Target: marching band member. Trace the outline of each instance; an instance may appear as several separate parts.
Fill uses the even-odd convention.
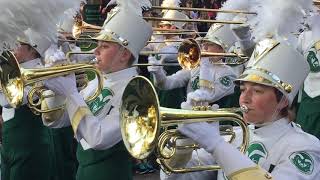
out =
[[[91,81],[85,89],[78,93],[74,76],[61,77],[48,80],[46,86],[57,94],[66,97],[66,112],[54,122],[46,122],[46,118],[42,119],[47,126],[54,127],[62,127],[71,124],[73,128],[76,138],[79,143],[77,154],[79,165],[77,176],[77,180],[96,179],[132,179],[131,164],[131,160],[121,140],[121,134],[119,124],[119,110],[122,94],[127,83],[130,79],[138,74],[135,67],[130,66],[137,62],[139,53],[152,34],[152,28],[141,16],[141,8],[139,15],[131,9],[124,8],[124,6],[119,6],[118,10],[111,18],[107,19],[103,29],[95,39],[98,40],[98,46],[95,50],[95,54],[97,59],[97,68],[103,73],[104,79],[102,92],[96,99],[87,104],[83,100],[94,93],[98,85],[96,80]],[[66,122],[65,119],[71,119]]]
[[[27,103],[26,96],[31,87],[25,87],[23,105],[17,109],[12,108],[4,98],[4,94],[1,93],[1,106],[3,107],[2,116],[4,121],[3,128],[3,138],[1,174],[3,180],[16,179],[14,180],[25,179],[29,179],[48,180],[53,177],[53,160],[54,156],[51,145],[51,137],[48,129],[41,122],[41,118],[33,113],[26,104]],[[45,36],[40,34],[41,33],[29,28],[25,32],[25,37],[19,39],[20,46],[13,51],[21,67],[26,68],[40,68],[44,67],[43,61],[44,53],[51,44],[51,40]]]
[[[80,47],[79,46],[78,47],[76,42],[72,43],[73,42],[68,42],[68,40],[72,40],[77,41],[69,34],[72,34],[73,29],[75,22],[74,16],[76,16],[76,13],[74,9],[68,9],[68,10],[64,12],[64,15],[58,25],[58,31],[60,34],[60,38],[58,42],[58,45],[61,51],[65,54],[69,52],[75,52],[77,53],[82,51]],[[71,62],[76,63],[87,63],[91,60],[94,59],[94,55],[79,54],[75,54],[70,57]]]
[[[319,92],[320,84],[320,63],[319,65],[320,57],[320,17],[319,13],[318,13],[310,17],[310,30],[307,30],[301,33],[299,37],[299,45],[298,49],[302,52],[310,67],[311,72],[308,75],[304,83],[304,85],[301,102],[299,108],[297,115],[297,121],[305,131],[314,135],[320,140],[320,124],[318,121],[319,113],[319,109],[317,105],[320,103],[320,90]]]
[[[318,179],[320,175],[318,170],[320,163],[319,141],[313,136],[302,131],[300,127],[298,126],[287,117],[288,113],[288,109],[309,71],[309,67],[300,54],[284,42],[280,44],[271,39],[267,39],[258,43],[253,55],[250,60],[247,68],[237,81],[240,85],[241,93],[239,101],[240,105],[245,105],[249,110],[243,113],[244,121],[254,125],[249,127],[250,137],[246,156],[242,154],[233,146],[225,142],[219,134],[219,131],[215,124],[202,123],[186,124],[179,128],[180,132],[189,137],[201,145],[208,153],[201,156],[204,159],[209,159],[206,164],[212,164],[216,162],[221,166],[226,176],[230,179],[310,179]],[[194,179],[191,177],[197,177],[197,179],[207,179],[211,172],[196,172],[189,176],[186,174],[167,177],[167,179]],[[197,161],[194,156],[188,163],[187,166],[194,165]],[[290,62],[291,67],[290,71],[286,68]],[[274,61],[280,57],[282,61]],[[219,178],[223,179],[222,173]]]
[[[216,101],[225,96],[229,94],[233,93],[234,86],[232,82],[236,77],[236,76],[233,72],[231,67],[225,65],[211,64],[221,62],[222,57],[215,57],[211,58],[201,58],[200,67],[190,70],[181,70],[174,74],[167,77],[161,66],[152,66],[148,67],[149,72],[153,74],[155,86],[161,89],[171,89],[179,87],[184,87],[187,83],[187,93],[195,91],[201,87],[201,86],[207,88],[210,95],[206,96],[206,101],[212,102]],[[231,31],[227,25],[213,25],[208,32],[205,38],[202,39],[201,45],[202,51],[211,52],[226,52],[231,45],[235,43],[235,39]],[[149,62],[156,64],[160,62],[154,59],[154,57],[150,57]],[[192,96],[189,97],[191,98],[187,100],[187,104],[183,104],[183,106],[191,103]]]
[[[201,153],[201,159],[206,159],[206,164],[214,164],[216,161],[222,168],[224,174],[220,173],[217,179],[222,179],[226,176],[231,179],[319,179],[320,175],[318,169],[320,164],[319,141],[313,136],[302,131],[300,127],[295,124],[289,116],[289,109],[299,89],[310,70],[306,61],[303,60],[303,56],[298,52],[294,48],[287,40],[283,40],[284,34],[280,35],[280,25],[289,25],[281,22],[278,26],[272,26],[276,30],[270,32],[268,28],[260,35],[273,34],[273,38],[278,38],[278,40],[268,38],[259,40],[249,61],[246,69],[242,74],[235,82],[240,85],[241,93],[239,100],[240,105],[247,108],[243,113],[243,117],[245,121],[251,124],[248,128],[250,133],[249,140],[249,146],[246,150],[246,156],[242,154],[233,146],[225,142],[220,135],[217,124],[200,123],[188,124],[184,125],[179,128],[180,132],[197,142],[207,153]],[[197,179],[206,179],[212,176],[209,172],[198,172],[191,175],[174,175],[165,178],[170,179],[184,179],[197,177]],[[187,166],[194,165],[197,161],[194,155],[190,161],[190,156],[186,156],[186,152],[183,152],[183,157],[179,158],[187,162]],[[299,18],[301,10],[294,7],[294,9],[286,9],[283,13],[295,14],[294,17]],[[297,20],[292,24],[299,24]],[[290,64],[290,70],[286,67]]]
[[[167,30],[181,30],[185,29],[186,23],[187,22],[166,21],[162,21],[159,23],[160,29]],[[175,19],[188,20],[189,18],[188,16],[181,12],[176,10],[162,10],[162,18],[167,19]],[[180,44],[180,42],[166,42],[162,43],[150,43],[143,49],[146,50],[161,51],[161,49],[167,46],[178,48]],[[152,36],[152,41],[160,41],[173,40],[177,41],[181,40],[180,36],[178,35],[173,34],[159,35],[156,34]],[[180,7],[180,0],[164,0],[161,5],[163,7]],[[166,33],[166,31],[163,32]]]

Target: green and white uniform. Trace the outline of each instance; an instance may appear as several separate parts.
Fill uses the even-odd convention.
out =
[[[249,146],[245,154],[254,162],[267,171],[269,171],[274,179],[289,180],[314,180],[320,178],[319,170],[320,166],[320,144],[317,138],[302,131],[301,128],[294,123],[285,118],[273,122],[272,124],[271,124],[255,129],[254,126],[249,125],[249,131],[250,135]],[[169,176],[163,174],[161,179],[172,180],[170,179],[180,180],[194,180],[198,179],[205,180],[214,178],[214,172],[210,171],[205,171],[201,172],[198,172],[182,174],[176,174]],[[201,162],[207,165],[211,165],[215,164],[214,157],[203,149],[200,149],[197,153],[193,152],[191,160],[187,164],[188,168],[198,164],[198,155]],[[237,147],[241,142],[241,130],[236,128],[237,137],[233,144]],[[221,180],[227,179],[220,170],[218,174],[218,179]]]
[[[16,109],[10,108],[3,94],[1,92],[1,104],[3,108],[2,116],[4,121],[3,128],[3,144],[1,154],[1,175],[3,180],[23,180],[27,179],[40,180],[47,180],[52,179],[54,171],[53,160],[55,155],[52,148],[52,141],[50,133],[47,127],[43,126],[40,116],[34,115],[26,104],[26,99],[24,99],[24,105]],[[42,67],[40,59],[35,59],[30,61],[20,64],[21,67],[26,68],[38,68]],[[24,96],[25,98],[29,88],[26,86]]]
[[[308,62],[310,68],[310,72],[304,82],[304,87],[302,93],[302,97],[301,101],[297,115],[297,121],[301,126],[303,130],[314,135],[320,140],[320,125],[319,121],[320,115],[320,108],[319,110],[320,102],[320,27],[319,27],[312,30],[303,32],[300,36],[300,46],[299,50],[303,52],[304,56]],[[316,25],[320,26],[318,21]],[[318,16],[318,20],[320,20],[320,16]]]
[[[119,109],[121,103],[121,99],[124,89],[131,78],[137,75],[136,68],[129,68],[121,71],[108,74],[104,74],[104,87],[100,95],[86,106],[79,101],[83,101],[78,98],[71,99],[70,101],[77,101],[72,103],[80,106],[77,107],[67,104],[69,115],[66,113],[62,116],[60,120],[45,124],[51,127],[64,127],[70,125],[70,122],[75,132],[76,138],[79,143],[77,153],[77,158],[79,162],[79,166],[76,180],[85,180],[89,179],[94,180],[117,179],[123,180],[132,179],[131,165],[131,159],[122,141],[119,123],[120,120]],[[98,85],[96,80],[92,80],[85,89],[80,92],[80,93],[85,99],[94,93]]]

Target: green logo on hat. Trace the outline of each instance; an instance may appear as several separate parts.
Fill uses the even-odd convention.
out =
[[[299,152],[295,152],[290,155],[289,158],[292,164],[297,168],[303,173],[307,174],[311,174],[313,172],[314,166],[314,162],[312,158],[307,152],[301,151]]]
[[[97,115],[104,106],[110,101],[114,94],[112,91],[107,88],[104,88],[101,92],[101,93],[98,97],[88,104],[89,107],[91,111],[94,115]]]
[[[251,144],[247,150],[246,155],[247,153],[247,155],[251,160],[257,164],[258,164],[261,158],[264,159],[266,159],[268,154],[266,149],[264,145],[260,142],[255,142]]]
[[[199,75],[198,75],[192,79],[191,84],[192,90],[194,90],[194,91],[200,88],[199,81]]]
[[[232,85],[232,81],[229,76],[223,76],[225,77],[220,77],[219,80],[221,84],[222,84],[226,87],[230,87]]]

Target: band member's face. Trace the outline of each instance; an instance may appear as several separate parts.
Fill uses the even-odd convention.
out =
[[[97,63],[96,65],[98,69],[106,73],[114,72],[117,71],[123,61],[123,54],[124,48],[117,44],[118,43],[111,42],[99,41],[98,44],[97,48],[95,49],[94,53],[97,59]]]
[[[33,50],[29,45],[25,44],[22,44],[22,43],[14,50],[14,54],[19,63],[22,63],[26,61],[34,59],[34,54]]]
[[[276,97],[275,88],[255,83],[249,82],[243,82],[240,86],[241,96],[240,94],[239,103],[240,105],[244,105],[248,107],[249,111],[243,114],[244,120],[247,122],[255,124],[261,124],[273,121],[278,119],[280,110],[288,105],[287,101],[282,101],[278,102]]]
[[[224,51],[224,49],[220,46],[214,43],[204,42],[201,45],[201,50],[206,52],[217,53],[223,53]],[[209,58],[211,59],[209,60],[213,60],[211,61],[216,62],[222,59],[222,56],[214,56]]]

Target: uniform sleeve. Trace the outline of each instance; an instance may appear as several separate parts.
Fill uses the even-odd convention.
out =
[[[193,99],[199,101],[205,101],[211,103],[212,103],[224,97],[233,93],[234,91],[234,85],[233,80],[237,79],[236,78],[236,75],[230,67],[226,66],[220,66],[222,67],[214,68],[201,68],[200,71],[200,89],[197,90],[188,94],[188,99]],[[207,70],[204,74],[203,70]],[[207,65],[212,67],[212,64]]]
[[[208,92],[211,94],[208,96],[212,98],[207,101],[211,102],[214,102],[224,97],[233,93],[234,91],[234,86],[233,82],[236,78],[235,74],[231,73],[229,74],[225,74],[222,76],[218,78],[214,81],[214,88],[210,91]]]
[[[96,117],[91,114],[84,116],[79,125],[76,132],[76,137],[78,140],[83,139],[88,143],[91,148],[98,150],[102,150],[110,148],[116,144],[122,139],[119,122],[120,120],[119,110],[117,108],[113,108],[110,112],[110,114],[105,116],[102,120]]]
[[[213,171],[203,171],[188,173],[183,173],[167,175],[162,170],[160,176],[162,180],[212,180],[216,179],[217,173]],[[205,166],[208,165],[213,165],[216,163],[215,162],[211,154],[207,153],[204,149],[199,149],[197,153],[195,150],[192,154],[192,158],[191,159],[186,165],[186,167],[192,167],[199,166],[199,162],[201,162],[201,164]]]
[[[186,86],[191,77],[191,74],[189,70],[181,70],[177,72],[176,73],[169,76],[167,76],[163,77],[160,81],[155,82],[155,85],[159,88],[164,90],[168,90],[176,88],[178,88]]]
[[[120,99],[115,97],[112,100],[110,108],[102,110],[105,115],[94,116],[82,97],[78,92],[68,96],[66,103],[66,109],[68,113],[71,125],[78,141],[84,139],[91,149],[102,150],[107,149],[113,146],[118,143],[121,139],[121,133],[119,127],[119,120],[120,116],[118,107],[120,106],[116,103],[120,103]]]
[[[320,171],[319,173],[320,165],[320,148],[315,148],[315,146],[309,145],[310,146],[305,146],[301,148],[291,147],[287,148],[290,149],[282,156],[278,163],[275,167],[271,174],[276,180],[280,179],[283,180],[311,180],[320,179]]]

